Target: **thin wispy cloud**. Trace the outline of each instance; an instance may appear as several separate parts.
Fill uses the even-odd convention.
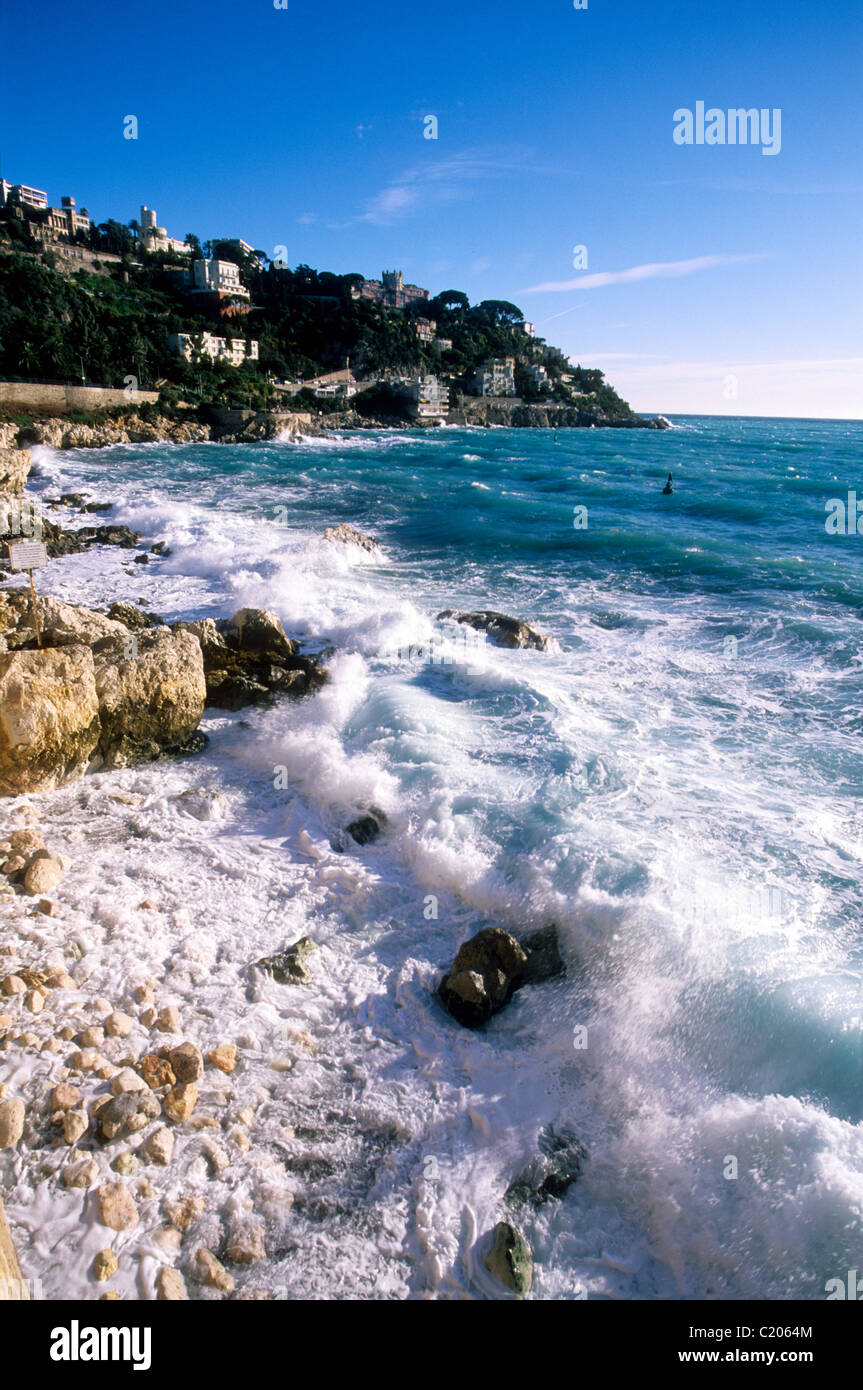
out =
[[[614,284],[638,282],[658,278],[676,278],[693,274],[709,268],[761,259],[759,255],[743,254],[739,255],[713,255],[672,262],[649,263],[632,267],[625,270],[593,273],[562,281],[548,281],[519,290],[518,294],[525,294],[595,289]]]
[[[521,149],[485,150],[466,150],[447,158],[417,164],[406,170],[368,201],[360,220],[378,225],[387,224],[408,213],[423,210],[432,204],[446,202],[468,196],[473,185],[500,177],[524,166],[526,155]]]

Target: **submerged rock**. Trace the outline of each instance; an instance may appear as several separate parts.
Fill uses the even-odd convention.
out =
[[[492,611],[465,612],[454,610],[445,610],[437,615],[439,621],[449,619],[487,633],[490,639],[498,645],[510,648],[528,648],[540,650],[547,650],[549,638],[523,621]]]
[[[313,977],[307,965],[308,959],[317,946],[307,935],[282,952],[255,962],[256,967],[270,974],[280,983],[309,983]]]
[[[361,846],[372,842],[380,835],[383,818],[379,812],[376,816],[369,814],[359,817],[347,825],[346,832]]]
[[[439,986],[439,994],[449,1013],[465,1027],[479,1028],[505,1005],[516,990],[529,983],[536,983],[562,973],[565,968],[558,951],[556,927],[548,927],[534,934],[522,943],[501,928],[485,928],[461,946],[450,970]]]
[[[528,1204],[539,1206],[552,1199],[562,1199],[569,1188],[580,1175],[587,1153],[577,1136],[565,1130],[558,1131],[550,1127],[540,1133],[538,1153],[506,1190],[505,1201],[512,1206]]]
[[[491,1247],[484,1259],[485,1267],[509,1290],[522,1299],[531,1289],[533,1276],[533,1264],[531,1250],[524,1236],[507,1222],[499,1222],[494,1228]]]

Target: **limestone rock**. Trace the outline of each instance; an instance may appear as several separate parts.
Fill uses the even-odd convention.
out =
[[[328,541],[355,545],[368,552],[373,553],[380,550],[379,543],[373,538],[363,533],[347,523],[342,523],[336,527],[326,528],[323,538]]]
[[[114,1010],[105,1021],[105,1031],[108,1036],[113,1037],[125,1038],[131,1031],[134,1025],[134,1020],[127,1014]]]
[[[523,621],[492,611],[463,612],[456,610],[445,610],[437,615],[439,620],[451,620],[479,631],[485,631],[495,644],[511,648],[530,648],[538,650],[547,650],[549,640],[547,636],[539,632]]]
[[[171,1005],[163,1008],[156,1014],[156,1026],[159,1031],[175,1033],[179,1031],[179,1012],[176,1006]]]
[[[95,1256],[92,1268],[93,1275],[97,1281],[104,1282],[113,1277],[119,1266],[117,1257],[112,1249],[104,1249]]]
[[[182,1123],[190,1117],[197,1105],[198,1093],[196,1083],[181,1083],[174,1086],[168,1093],[164,1102],[164,1111],[169,1118],[177,1123]]]
[[[539,1154],[532,1159],[506,1190],[505,1201],[513,1208],[528,1203],[537,1207],[553,1199],[561,1200],[580,1174],[586,1157],[586,1150],[576,1135],[565,1129],[560,1130],[550,1127],[542,1131],[539,1138]]]
[[[29,449],[10,448],[4,447],[0,449],[0,493],[18,497],[23,494],[26,482],[30,471],[31,461]]]
[[[0,1150],[12,1148],[21,1138],[23,1134],[26,1111],[24,1103],[18,1097],[6,1100],[0,1101]]]
[[[484,1260],[486,1267],[509,1290],[522,1298],[531,1290],[533,1274],[533,1263],[530,1248],[523,1235],[507,1222],[499,1222],[494,1229],[491,1247]]]
[[[0,656],[0,796],[54,789],[67,780],[83,774],[100,738],[99,706],[92,653],[84,646],[69,646],[64,648],[14,652]]]
[[[226,1249],[228,1259],[235,1263],[244,1264],[266,1259],[267,1254],[262,1223],[250,1219],[238,1220],[229,1237]]]
[[[125,1067],[112,1079],[111,1090],[113,1095],[118,1096],[126,1092],[143,1091],[147,1083],[130,1067]]]
[[[80,1101],[80,1092],[77,1087],[66,1084],[61,1084],[53,1088],[49,1102],[49,1109],[53,1113],[73,1108]]]
[[[157,1301],[188,1301],[188,1296],[183,1278],[179,1271],[171,1267],[161,1266],[156,1277]]]
[[[202,1247],[197,1250],[195,1257],[195,1267],[197,1275],[200,1281],[223,1292],[232,1293],[235,1287],[235,1280],[227,1271],[218,1259],[208,1250]]]
[[[86,1133],[89,1127],[89,1117],[85,1111],[70,1110],[65,1113],[63,1117],[62,1125],[65,1142],[72,1148]]]
[[[98,1218],[102,1224],[116,1231],[128,1230],[137,1226],[139,1218],[134,1201],[127,1187],[121,1182],[107,1183],[97,1189],[96,1195]]]
[[[175,1141],[175,1136],[167,1127],[161,1126],[148,1138],[143,1147],[143,1153],[148,1162],[161,1166],[166,1166],[170,1164],[173,1156]]]
[[[96,1161],[88,1158],[83,1160],[79,1163],[71,1165],[63,1169],[62,1176],[65,1187],[71,1189],[89,1187],[97,1180],[99,1170]]]
[[[230,1074],[236,1069],[237,1055],[237,1047],[231,1044],[222,1044],[206,1053],[206,1060],[226,1075]]]
[[[204,1202],[202,1198],[190,1195],[179,1199],[166,1202],[164,1209],[166,1217],[172,1226],[184,1231],[204,1210]]]
[[[167,752],[182,751],[198,728],[205,707],[206,687],[200,644],[189,634],[160,628],[136,636],[137,654],[127,657],[129,634],[119,642],[112,640],[96,644],[94,651],[94,671],[100,718],[98,758],[102,766],[116,768],[152,760]]]

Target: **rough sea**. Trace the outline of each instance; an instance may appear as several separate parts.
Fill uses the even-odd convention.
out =
[[[37,800],[53,844],[74,858],[63,888],[91,982],[118,1004],[128,980],[150,972],[180,1005],[188,1035],[204,1042],[241,1041],[243,1086],[258,1098],[245,1165],[213,1175],[190,1136],[162,1183],[206,1193],[214,1224],[240,1207],[265,1216],[270,1259],[254,1280],[286,1298],[499,1298],[482,1266],[483,1241],[498,1219],[514,1219],[534,1249],[534,1299],[818,1299],[863,1258],[863,748],[863,535],[827,533],[825,505],[863,483],[863,426],[857,423],[685,417],[668,431],[460,429],[366,432],[252,445],[132,445],[61,453],[36,448],[36,493],[82,490],[116,505],[110,517],[170,546],[171,557],[139,567],[117,548],[57,560],[38,577],[43,592],[94,606],[143,597],[169,621],[268,607],[312,652],[329,648],[330,683],[313,700],[204,716],[210,746],[195,758],[94,776]],[[461,942],[486,925],[523,933],[555,923],[567,976],[521,990],[482,1033],[461,1029],[433,994]],[[23,1169],[6,1209],[32,1239],[21,1258],[51,1297],[74,1297],[104,1239],[97,1226],[59,1273],[51,1254],[81,1222],[81,1196]],[[565,1197],[511,1213],[502,1197],[552,1131],[576,1136],[587,1155]],[[526,620],[554,639],[548,651],[498,649],[435,617],[442,609],[494,609]],[[306,934],[317,942],[311,986],[250,985],[246,965]],[[346,823],[373,806],[387,815],[383,836],[362,848],[343,836]],[[379,554],[323,541],[324,528],[346,522],[377,537]],[[159,914],[137,911],[143,897],[159,901]],[[147,1254],[147,1223],[131,1238]]]

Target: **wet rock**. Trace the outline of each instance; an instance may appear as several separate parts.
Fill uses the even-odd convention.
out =
[[[161,1126],[146,1140],[142,1151],[147,1161],[160,1166],[168,1166],[172,1160],[175,1144],[175,1136],[167,1127]]]
[[[195,1257],[195,1268],[197,1276],[202,1283],[226,1293],[232,1293],[235,1287],[235,1280],[227,1271],[218,1259],[207,1248],[198,1248]]]
[[[54,1113],[73,1108],[80,1100],[80,1092],[77,1087],[66,1084],[61,1084],[53,1088],[49,1101],[49,1111]]]
[[[178,1082],[194,1082],[202,1077],[204,1070],[203,1058],[198,1048],[190,1042],[185,1042],[170,1051],[169,1060]]]
[[[177,1079],[169,1060],[153,1053],[143,1056],[138,1064],[141,1077],[152,1090],[157,1090],[165,1086],[173,1086]]]
[[[135,1133],[146,1127],[150,1120],[157,1118],[161,1111],[161,1107],[151,1091],[145,1088],[141,1090],[128,1091],[114,1097],[101,1108],[98,1115],[98,1125],[103,1138],[109,1141],[127,1133]]]
[[[141,1092],[145,1087],[145,1081],[130,1067],[123,1067],[112,1080],[111,1087],[112,1095],[117,1096],[130,1092]]]
[[[179,1031],[179,1012],[176,1006],[170,1005],[162,1008],[156,1015],[156,1027],[159,1031],[175,1033]]]
[[[552,1199],[562,1199],[572,1184],[578,1179],[587,1155],[584,1147],[575,1134],[565,1130],[559,1132],[550,1126],[540,1134],[539,1145],[540,1152],[506,1190],[505,1201],[512,1206],[528,1204],[539,1206]]]
[[[549,927],[535,933],[522,943],[501,928],[487,928],[478,933],[461,947],[450,970],[442,981],[438,992],[449,1013],[464,1026],[478,1029],[508,1002],[514,992],[524,985],[548,979],[563,972],[564,966],[558,951],[556,927]]]
[[[157,1274],[156,1279],[157,1301],[188,1301],[188,1296],[183,1278],[179,1271],[170,1267],[161,1266]]]
[[[0,796],[52,789],[85,772],[100,738],[100,719],[92,652],[84,646],[68,646],[57,649],[12,652],[0,656]]]
[[[533,1263],[530,1248],[522,1234],[507,1222],[499,1222],[494,1228],[491,1247],[484,1259],[486,1267],[508,1290],[522,1298],[531,1290],[533,1275]]]
[[[26,1113],[24,1102],[17,1098],[0,1101],[0,1150],[11,1149],[23,1136]]]
[[[104,1282],[112,1278],[119,1268],[117,1256],[111,1249],[104,1249],[97,1254],[94,1259],[92,1269],[93,1276],[97,1281]]]
[[[121,623],[131,631],[140,631],[161,625],[161,619],[156,615],[145,612],[134,605],[115,601],[108,610],[108,618],[115,622]]]
[[[226,1251],[228,1259],[234,1263],[245,1264],[266,1259],[267,1255],[263,1225],[251,1219],[239,1220],[233,1228],[228,1240]]]
[[[287,948],[282,952],[255,962],[256,967],[272,975],[274,979],[283,984],[291,983],[300,984],[309,983],[313,977],[306,962],[317,947],[313,940],[306,936]]]
[[[302,656],[297,643],[288,638],[278,617],[266,610],[242,609],[233,618],[216,622],[210,619],[172,625],[172,632],[185,631],[197,639],[201,647],[206,681],[208,706],[233,710],[272,699],[281,694],[302,695],[312,693],[326,681],[326,673],[315,658]]]
[[[472,612],[464,612],[456,610],[445,610],[437,615],[439,620],[450,620],[469,626],[478,631],[485,631],[494,644],[511,648],[528,648],[540,650],[547,650],[549,638],[540,633],[525,622],[491,610]]]
[[[374,841],[379,836],[384,818],[379,811],[376,815],[367,814],[352,821],[346,828],[347,833],[361,846]]]
[[[58,858],[46,850],[40,850],[33,856],[24,872],[24,890],[34,896],[51,892],[58,887],[63,877],[62,865]]]
[[[464,1026],[478,1028],[507,1003],[518,984],[527,962],[527,954],[513,936],[499,928],[489,928],[483,930],[461,947],[450,970],[441,983],[439,992],[446,1009]]]
[[[179,1083],[170,1090],[164,1100],[164,1110],[167,1117],[177,1123],[182,1123],[190,1117],[197,1105],[198,1093],[196,1083]]]
[[[206,1059],[220,1071],[227,1075],[232,1073],[236,1069],[237,1055],[237,1047],[231,1044],[222,1044],[213,1049],[206,1054]]]
[[[380,550],[379,543],[373,538],[361,532],[346,522],[335,527],[325,529],[324,538],[328,541],[355,545],[368,552],[373,553]]]
[[[98,1165],[95,1160],[87,1158],[78,1163],[71,1165],[63,1169],[62,1175],[64,1186],[70,1189],[91,1187],[95,1182],[99,1173]]]
[[[107,1183],[97,1189],[96,1198],[98,1219],[104,1225],[116,1231],[132,1229],[137,1226],[139,1218],[134,1201],[127,1187],[121,1182]]]

